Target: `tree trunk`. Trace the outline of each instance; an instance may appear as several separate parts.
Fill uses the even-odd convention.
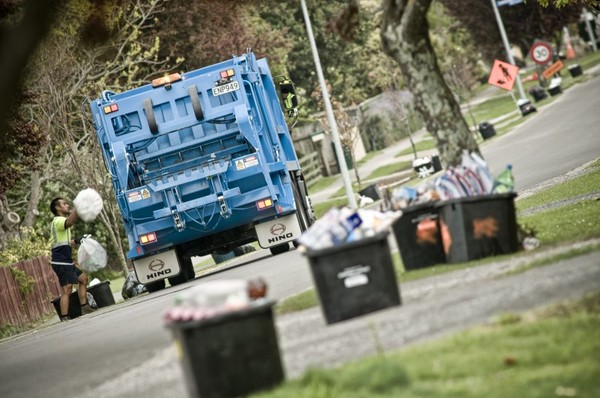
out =
[[[383,16],[381,30],[383,51],[398,63],[408,87],[415,99],[415,109],[420,112],[427,128],[435,139],[441,160],[447,166],[460,164],[463,150],[480,153],[478,147],[461,112],[460,107],[443,78],[429,36],[427,13],[432,0],[383,0]]]
[[[42,179],[38,170],[36,170],[31,173],[30,178],[30,196],[28,202],[26,211],[22,225],[28,228],[34,226],[36,220],[39,213],[38,209],[40,200],[41,192],[40,188]]]

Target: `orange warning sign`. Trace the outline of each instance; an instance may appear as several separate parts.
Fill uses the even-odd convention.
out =
[[[564,68],[564,63],[560,60],[558,60],[543,71],[542,74],[544,78],[548,79],[551,77],[563,68]]]
[[[488,83],[508,91],[511,91],[513,87],[518,74],[519,68],[516,66],[506,62],[495,60],[488,81]]]

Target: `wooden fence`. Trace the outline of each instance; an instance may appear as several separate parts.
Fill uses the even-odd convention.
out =
[[[299,159],[300,167],[301,165],[303,175],[307,185],[309,185],[322,175],[321,168],[321,163],[318,152],[314,152],[311,154],[303,157]]]
[[[34,279],[32,292],[23,295],[9,267],[0,267],[0,327],[8,325],[21,326],[37,321],[50,314],[56,312],[52,303],[52,299],[60,295],[61,289],[58,279],[50,266],[48,257],[38,257],[14,264],[12,265]]]

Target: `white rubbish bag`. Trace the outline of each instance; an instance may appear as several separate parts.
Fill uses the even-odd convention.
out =
[[[78,252],[78,257],[79,267],[86,272],[94,272],[106,266],[107,264],[107,254],[104,248],[95,240],[89,236],[86,236],[81,239],[80,246]]]
[[[73,202],[78,215],[84,222],[90,222],[94,220],[102,210],[103,206],[103,202],[101,197],[98,192],[91,188],[87,188],[79,192]]]

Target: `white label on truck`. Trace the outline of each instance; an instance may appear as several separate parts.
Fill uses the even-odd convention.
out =
[[[128,202],[131,203],[136,202],[142,199],[142,196],[140,191],[132,191],[134,192],[129,192],[127,195]]]
[[[259,245],[263,248],[269,248],[284,243],[292,241],[300,237],[301,231],[299,223],[296,214],[292,214],[287,216],[256,225],[255,227],[259,241]]]
[[[134,268],[139,282],[143,284],[147,284],[156,281],[175,276],[180,273],[180,269],[175,251],[174,249],[153,255],[133,261]]]
[[[258,157],[256,155],[252,155],[246,157],[235,160],[236,169],[239,171],[239,170],[243,170],[250,167],[257,166],[259,163]]]
[[[226,94],[235,91],[239,90],[239,84],[236,80],[231,82],[223,85],[217,86],[212,88],[212,92],[213,96],[218,96]]]

